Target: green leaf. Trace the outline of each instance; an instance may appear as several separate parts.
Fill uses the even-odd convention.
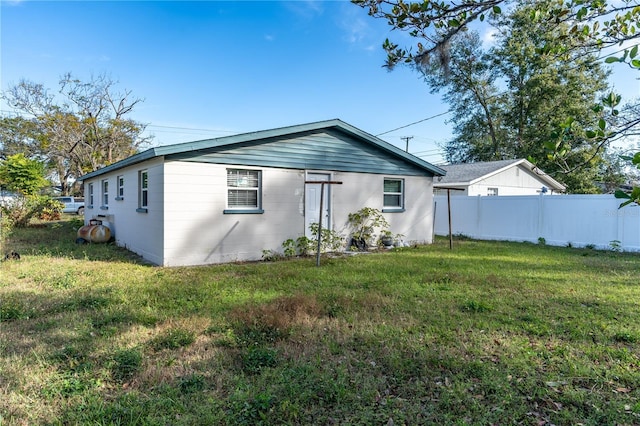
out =
[[[602,130],[604,130],[606,127],[606,122],[605,120],[601,118],[598,122],[598,127]]]
[[[497,6],[493,6],[493,13],[496,14],[501,14],[501,8]]]
[[[582,7],[578,12],[576,16],[578,20],[582,20],[583,17],[586,16],[586,15],[588,11],[586,7]]]
[[[596,132],[592,130],[587,130],[585,133],[587,138],[592,139],[596,137]]]
[[[635,68],[640,68],[640,60],[636,59],[635,59],[631,61],[631,66]]]
[[[631,50],[629,54],[629,56],[632,60],[636,55],[637,57],[638,49],[638,45],[635,45]]]
[[[619,58],[615,57],[609,57],[605,59],[605,63],[609,64],[617,62],[620,62]]]
[[[620,209],[621,208],[634,202],[634,200],[628,200],[620,204],[618,208]]]
[[[460,22],[456,19],[452,19],[448,21],[448,25],[451,27],[458,27],[460,26]]]
[[[625,192],[621,190],[616,190],[614,194],[615,198],[622,199],[630,199],[631,197],[630,195]]]

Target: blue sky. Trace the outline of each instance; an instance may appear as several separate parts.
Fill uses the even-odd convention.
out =
[[[67,71],[86,81],[92,75],[106,73],[119,82],[118,88],[131,90],[134,96],[145,99],[130,117],[148,124],[154,146],[337,118],[375,135],[443,113],[447,109],[414,71],[401,67],[390,73],[382,68],[385,56],[380,44],[388,37],[409,46],[410,40],[398,31],[391,32],[385,21],[369,17],[366,11],[346,1],[242,1],[234,2],[212,1],[179,2],[163,1],[87,1],[79,2],[2,0],[0,11],[0,84],[2,91],[24,78],[56,90],[59,77]],[[409,151],[435,164],[443,162],[437,147],[451,136],[445,115],[379,136],[404,150],[405,144],[401,137],[412,136]],[[629,96],[640,96],[640,87],[636,74],[620,68],[617,82]],[[8,106],[1,104],[2,113],[7,114]]]

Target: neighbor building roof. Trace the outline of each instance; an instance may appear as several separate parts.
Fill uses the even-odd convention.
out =
[[[545,182],[553,189],[559,191],[565,191],[565,186],[552,178],[526,159],[512,159],[510,160],[505,160],[457,164],[441,166],[446,172],[446,175],[438,178],[433,187],[447,187],[466,186],[471,185],[514,166],[521,166],[529,170]]]

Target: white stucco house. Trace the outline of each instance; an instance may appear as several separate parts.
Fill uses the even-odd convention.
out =
[[[152,263],[165,266],[196,265],[260,259],[264,250],[282,251],[281,242],[310,233],[309,224],[318,222],[321,185],[304,182],[331,180],[342,184],[324,185],[323,226],[346,235],[347,215],[365,206],[380,209],[388,220],[393,233],[403,234],[406,242],[431,243],[433,227],[433,178],[446,174],[443,170],[340,120],[318,122],[174,145],[155,147],[83,176],[85,192],[85,222],[95,217],[111,228],[117,244],[139,254]]]
[[[488,196],[528,195],[547,194],[557,194],[565,191],[565,186],[548,175],[526,159],[507,160],[459,164],[440,166],[446,172],[446,176],[438,176],[434,181],[435,195],[447,194],[447,188],[456,190],[449,191],[451,195]]]

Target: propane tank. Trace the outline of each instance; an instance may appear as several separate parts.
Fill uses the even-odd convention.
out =
[[[102,225],[102,221],[95,219],[90,219],[89,224],[80,228],[77,233],[77,242],[106,242],[110,240],[111,236],[110,228],[106,226]]]

